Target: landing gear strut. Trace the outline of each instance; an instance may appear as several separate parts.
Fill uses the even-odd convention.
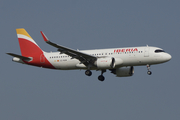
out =
[[[89,70],[86,70],[85,73],[87,76],[91,76],[92,74],[93,73]]]
[[[106,70],[101,70],[101,75],[98,76],[98,80],[100,81],[104,81],[105,79],[105,77],[103,75],[104,72],[106,72]],[[87,76],[91,76],[92,74],[93,73],[89,70],[86,70],[85,73]]]
[[[104,72],[106,72],[106,70],[102,70],[101,73],[100,77],[99,75],[98,78],[99,81],[104,81],[105,79],[105,77],[103,75]]]
[[[153,73],[150,71],[150,66],[151,65],[147,64],[147,71],[148,69],[147,74],[150,75]]]

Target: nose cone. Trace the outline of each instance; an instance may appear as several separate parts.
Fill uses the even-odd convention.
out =
[[[166,53],[163,57],[165,60],[166,61],[167,61],[171,60],[172,56],[170,54]]]

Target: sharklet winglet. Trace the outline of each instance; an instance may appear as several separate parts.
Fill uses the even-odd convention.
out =
[[[46,36],[42,31],[40,31],[45,42],[48,42],[49,40]]]

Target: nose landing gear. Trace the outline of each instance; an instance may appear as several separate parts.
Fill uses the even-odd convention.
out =
[[[147,71],[148,69],[147,74],[150,75],[153,73],[150,71],[150,66],[151,65],[147,64]]]

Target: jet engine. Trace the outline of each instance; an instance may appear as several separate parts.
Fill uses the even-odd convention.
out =
[[[134,73],[134,67],[133,66],[129,66],[127,67],[123,67],[115,69],[112,70],[111,68],[112,73],[116,74],[116,77],[125,77],[132,76]]]
[[[95,61],[95,65],[96,65],[98,69],[111,69],[115,67],[115,60],[112,56],[112,58],[108,57],[109,58],[98,58],[96,62]]]

